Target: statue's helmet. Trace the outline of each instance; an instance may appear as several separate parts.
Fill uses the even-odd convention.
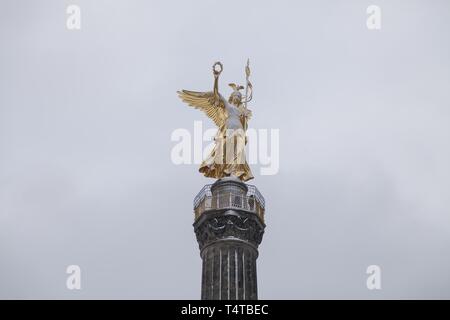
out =
[[[231,83],[228,85],[233,88],[233,91],[230,96],[228,100],[229,103],[234,103],[232,104],[238,105],[242,103],[242,95],[240,91],[238,90],[244,89],[244,87],[240,85],[239,86],[235,85],[237,84]]]

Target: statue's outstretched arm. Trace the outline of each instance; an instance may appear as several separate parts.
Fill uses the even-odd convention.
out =
[[[214,73],[214,86],[213,91],[215,96],[218,97],[219,97],[218,84],[218,82],[219,74]]]
[[[213,92],[216,97],[219,98],[218,82],[219,76],[223,69],[223,67],[221,63],[220,62],[216,62],[213,66],[214,81],[214,85]],[[217,66],[221,69],[217,69],[216,67]]]

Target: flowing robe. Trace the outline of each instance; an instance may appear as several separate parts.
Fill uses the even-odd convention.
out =
[[[244,127],[248,115],[241,105],[238,107],[224,100],[227,117],[224,124],[220,126],[215,137],[215,145],[208,158],[203,161],[200,167],[199,171],[207,177],[211,177],[219,179],[231,175],[235,176],[244,181],[247,181],[253,178],[251,170],[246,160],[245,152],[246,138]]]

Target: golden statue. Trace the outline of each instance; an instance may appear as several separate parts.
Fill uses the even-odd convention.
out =
[[[207,159],[202,162],[199,170],[204,176],[219,179],[228,176],[234,176],[243,181],[247,181],[253,178],[250,168],[246,160],[245,152],[247,123],[251,116],[251,111],[247,108],[247,104],[252,98],[252,86],[249,81],[250,71],[248,60],[245,70],[246,74],[246,88],[245,97],[241,94],[240,90],[245,88],[232,83],[228,84],[233,90],[227,102],[219,92],[218,87],[218,82],[219,76],[223,70],[223,66],[219,61],[213,65],[214,85],[213,91],[205,92],[199,92],[184,90],[177,92],[182,101],[189,105],[201,110],[219,127],[215,139],[215,145]]]

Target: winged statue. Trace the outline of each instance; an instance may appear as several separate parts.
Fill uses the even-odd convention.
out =
[[[215,138],[215,144],[213,149],[209,155],[202,163],[199,170],[204,176],[218,179],[229,176],[233,176],[238,178],[243,181],[247,181],[253,178],[251,170],[246,160],[245,151],[245,146],[247,142],[246,133],[248,122],[252,115],[251,111],[247,108],[247,104],[252,98],[252,86],[249,80],[250,72],[249,63],[247,60],[246,73],[246,85],[245,96],[240,91],[245,87],[231,83],[229,85],[233,90],[227,101],[219,92],[218,83],[220,74],[223,70],[223,66],[220,62],[216,62],[213,66],[214,84],[212,91],[204,92],[200,92],[185,90],[177,92],[182,101],[193,107],[202,111],[212,120],[218,128]]]

